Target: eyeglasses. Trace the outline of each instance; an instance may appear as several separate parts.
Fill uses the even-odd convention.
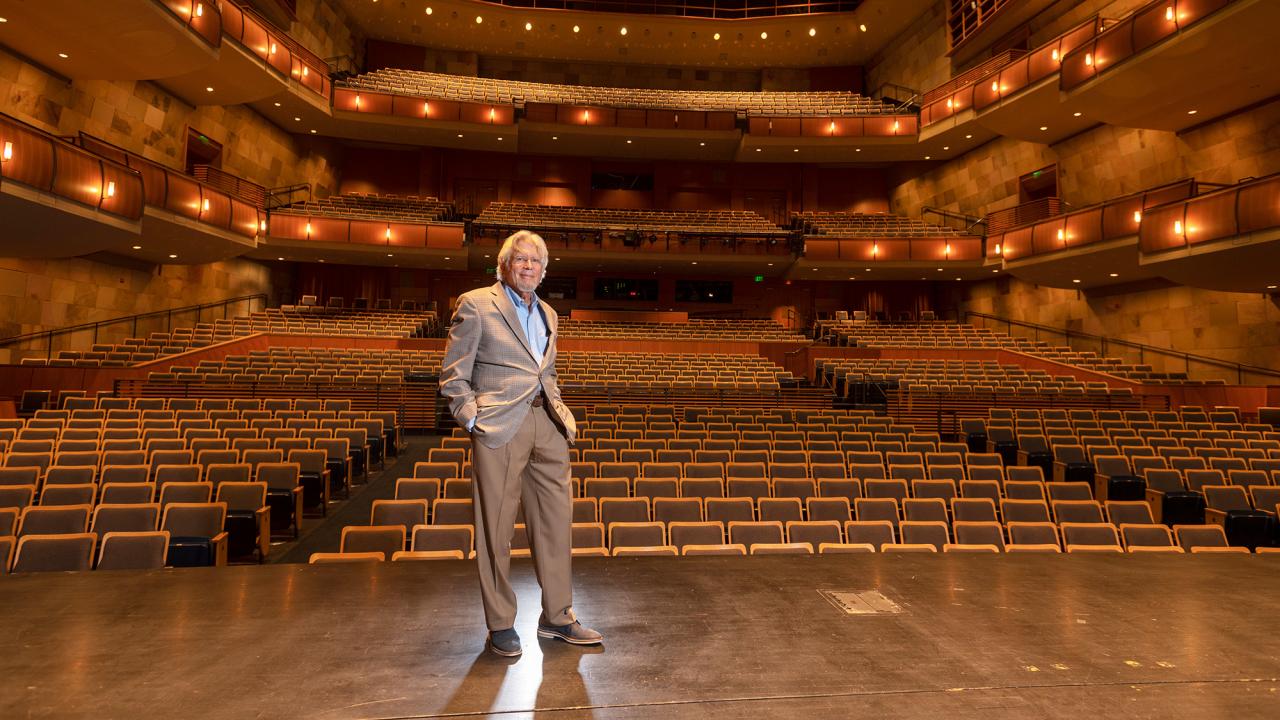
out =
[[[543,262],[541,258],[536,256],[530,256],[518,255],[512,257],[510,261],[511,265],[527,265],[535,267],[541,266]]]

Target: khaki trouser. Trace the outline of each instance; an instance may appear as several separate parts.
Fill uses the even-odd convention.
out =
[[[472,443],[474,478],[473,487],[478,571],[487,625],[491,631],[513,628],[517,610],[516,596],[509,582],[510,547],[518,506],[522,499],[531,553],[542,592],[543,615],[553,625],[573,623],[571,573],[571,536],[572,510],[568,447],[564,436],[543,407],[532,407],[511,442],[493,450],[476,441]]]

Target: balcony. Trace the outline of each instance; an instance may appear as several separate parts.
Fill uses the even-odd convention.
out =
[[[75,0],[40,0],[5,4],[4,14],[7,19],[4,43],[19,53],[63,76],[78,79],[144,80],[194,72],[209,65],[217,58],[221,37],[221,19],[217,2],[194,0],[111,0],[107,2],[86,2]]]
[[[1120,126],[1177,132],[1280,94],[1280,77],[1274,60],[1276,28],[1280,26],[1280,4],[1272,0],[1159,0],[1145,5],[1066,55],[1062,60],[1061,83],[1065,103],[1088,118]]]
[[[140,232],[143,209],[143,189],[141,175],[122,164],[96,156],[72,144],[6,116],[0,115],[0,217],[4,218],[4,232],[0,234],[0,253],[6,256],[51,258],[72,257],[108,250],[124,250],[134,244]],[[33,238],[57,238],[58,242],[33,242]]]

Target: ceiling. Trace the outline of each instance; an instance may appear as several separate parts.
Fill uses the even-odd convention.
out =
[[[755,69],[766,67],[796,67],[864,65],[938,0],[865,0],[855,12],[732,20],[505,7],[468,0],[336,0],[366,37],[418,46],[502,56],[535,56],[541,59]]]

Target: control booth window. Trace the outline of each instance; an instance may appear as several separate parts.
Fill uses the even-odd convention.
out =
[[[577,279],[570,276],[562,276],[558,277],[545,277],[537,292],[546,299],[564,299],[569,300],[576,299]]]
[[[677,302],[724,303],[733,303],[733,282],[712,281],[677,280],[675,290],[675,298]]]
[[[657,279],[632,279],[599,278],[595,279],[595,300],[628,300],[653,302],[658,300],[659,286]]]

